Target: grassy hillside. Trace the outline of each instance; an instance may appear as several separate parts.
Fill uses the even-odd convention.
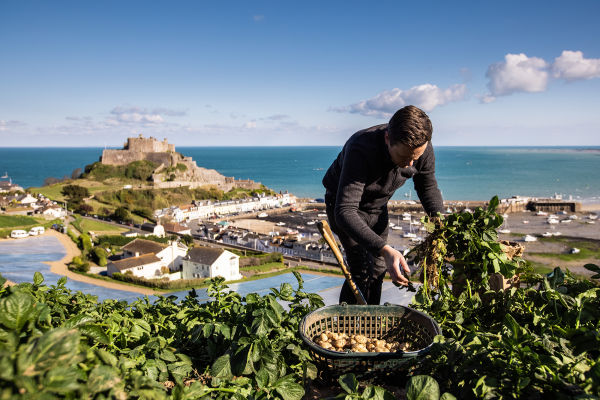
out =
[[[38,221],[34,218],[26,216],[0,216],[0,228],[13,228],[33,225],[38,224]]]
[[[228,192],[212,187],[191,189],[187,187],[182,187],[170,189],[154,189],[149,180],[156,165],[148,161],[137,161],[124,166],[117,166],[105,165],[98,162],[86,166],[84,174],[79,179],[69,180],[47,186],[36,188],[31,188],[32,193],[41,194],[53,200],[62,202],[68,200],[62,192],[66,185],[78,185],[88,189],[91,198],[83,200],[86,205],[92,207],[91,211],[86,209],[86,213],[107,216],[113,215],[118,208],[124,207],[131,213],[134,221],[139,222],[152,218],[153,210],[164,208],[174,205],[190,204],[193,200],[226,200],[248,198],[258,193],[271,195],[275,193],[265,187],[258,190],[251,190],[235,188]],[[174,172],[182,170],[186,167],[182,164],[167,170]],[[124,189],[125,185],[130,185],[132,189]],[[77,204],[70,206],[77,208]]]

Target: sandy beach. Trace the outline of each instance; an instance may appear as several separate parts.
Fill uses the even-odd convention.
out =
[[[158,295],[163,293],[149,288],[142,288],[93,278],[73,272],[68,269],[67,264],[76,256],[81,255],[81,251],[73,241],[68,236],[51,229],[45,231],[44,235],[52,236],[58,239],[66,251],[66,255],[60,260],[43,262],[50,266],[50,271],[59,275],[66,276],[68,279],[107,288],[137,293],[144,295]],[[15,282],[7,281],[6,285],[15,285]],[[16,239],[0,239],[3,241]]]

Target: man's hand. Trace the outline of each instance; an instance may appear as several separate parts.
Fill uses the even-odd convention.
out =
[[[380,252],[384,259],[387,267],[388,272],[394,284],[398,285],[398,284],[406,286],[409,284],[408,279],[400,272],[402,267],[408,277],[410,275],[410,271],[404,257],[401,253],[390,246],[389,245],[385,245]]]

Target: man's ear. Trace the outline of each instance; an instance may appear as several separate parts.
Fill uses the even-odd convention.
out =
[[[387,130],[386,129],[384,136],[386,145],[390,145],[389,135],[389,131]]]

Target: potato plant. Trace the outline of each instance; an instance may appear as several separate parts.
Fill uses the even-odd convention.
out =
[[[478,209],[471,213],[453,214],[442,219],[424,221],[431,233],[427,241],[416,249],[417,259],[424,267],[425,282],[414,297],[412,306],[430,314],[440,325],[445,336],[436,338],[436,344],[428,355],[414,366],[414,373],[429,375],[437,380],[441,388],[461,398],[592,398],[600,394],[600,288],[596,279],[600,278],[600,267],[590,264],[584,267],[597,273],[589,280],[579,280],[557,267],[549,276],[522,274],[520,287],[497,291],[491,290],[488,281],[490,274],[499,272],[508,277],[525,270],[519,258],[510,259],[497,239],[495,229],[502,224],[502,218],[495,211],[498,201],[494,198],[487,209]],[[462,290],[451,290],[457,285]]]

